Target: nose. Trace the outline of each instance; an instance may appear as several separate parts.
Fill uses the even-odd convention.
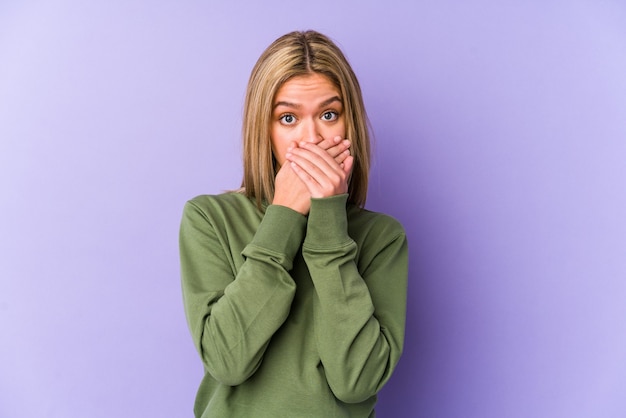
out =
[[[309,119],[302,124],[303,129],[302,136],[302,141],[305,141],[313,143],[317,143],[322,142],[323,138],[319,128],[315,120]]]

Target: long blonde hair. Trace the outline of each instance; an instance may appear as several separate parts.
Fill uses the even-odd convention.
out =
[[[282,36],[272,43],[262,54],[253,68],[248,84],[244,106],[242,134],[243,134],[243,148],[244,172],[242,184],[243,191],[248,197],[254,198],[260,209],[264,200],[272,202],[274,193],[274,179],[276,175],[276,166],[272,151],[270,135],[270,127],[273,103],[276,93],[285,82],[294,77],[317,72],[327,77],[341,93],[345,113],[346,137],[352,141],[350,152],[355,159],[348,189],[349,196],[348,201],[362,207],[366,201],[370,163],[370,141],[368,123],[359,83],[349,63],[339,48],[326,36],[314,31],[295,31]]]

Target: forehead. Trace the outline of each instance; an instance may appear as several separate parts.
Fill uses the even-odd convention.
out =
[[[339,89],[333,84],[329,78],[324,75],[317,73],[310,74],[294,77],[288,80],[278,89],[274,102],[277,102],[286,99],[290,101],[309,101],[319,99],[323,100],[331,96],[340,96]]]

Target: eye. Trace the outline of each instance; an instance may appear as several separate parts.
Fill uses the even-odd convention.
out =
[[[279,119],[280,122],[285,125],[291,125],[295,123],[296,119],[294,115],[290,114],[283,114]]]
[[[337,119],[338,117],[338,113],[334,111],[327,111],[322,114],[322,119],[325,121],[333,121]]]

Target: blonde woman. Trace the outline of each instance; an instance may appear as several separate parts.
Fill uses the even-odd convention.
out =
[[[244,170],[242,188],[235,192],[199,196],[186,203],[181,225],[180,246],[184,305],[192,337],[204,365],[205,374],[197,393],[194,409],[195,417],[373,417],[377,391],[388,381],[400,357],[404,339],[407,275],[407,243],[403,227],[391,217],[363,209],[367,193],[370,152],[366,114],[358,82],[342,52],[328,37],[313,31],[288,33],[275,41],[260,57],[251,74],[246,95],[243,120]]]

